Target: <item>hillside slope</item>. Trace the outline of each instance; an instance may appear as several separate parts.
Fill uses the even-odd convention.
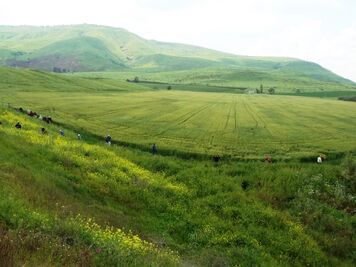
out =
[[[137,84],[129,83],[115,79],[105,78],[78,77],[70,75],[64,75],[36,70],[0,67],[0,89],[2,92],[3,96],[7,93],[11,94],[17,91],[38,92],[52,91],[59,92],[88,91],[129,91],[142,90],[145,88]]]
[[[304,76],[322,82],[330,82],[341,84],[353,85],[352,82],[326,70],[317,64],[290,58],[278,58],[238,56],[195,46],[160,42],[144,39],[123,29],[93,25],[74,25],[71,26],[37,27],[25,26],[14,27],[8,26],[0,26],[0,64],[10,66],[27,67],[51,71],[54,70],[62,72],[73,71],[110,71],[128,69],[137,69],[149,71],[166,71],[185,70],[216,67],[225,68],[241,68],[245,70],[252,69],[258,71],[272,72],[276,70],[284,72],[286,77],[292,73],[296,76]]]
[[[74,132],[65,128],[65,137],[59,136],[59,125],[49,125],[11,110],[0,110],[0,186],[0,232],[4,238],[0,239],[0,266],[25,265],[115,266],[119,264],[127,266],[185,266],[189,265],[208,266],[253,265],[276,266],[296,265],[303,266],[329,266],[336,265],[353,266],[355,245],[352,241],[355,219],[347,212],[352,212],[354,188],[352,179],[354,172],[338,173],[342,169],[333,165],[318,166],[277,164],[268,166],[260,163],[231,164],[227,162],[221,165],[205,161],[180,160],[173,157],[153,157],[147,153],[113,146],[105,146],[102,140],[95,139],[87,132],[82,132],[83,140],[76,140]],[[330,189],[322,195],[309,193],[321,190],[325,185]],[[19,120],[24,127],[19,131],[12,126]],[[48,134],[40,134],[40,127],[46,127]],[[166,247],[178,251],[179,256]]]
[[[175,185],[169,183],[127,160],[102,147],[74,141],[74,134],[66,130],[66,137],[60,137],[58,127],[50,127],[35,119],[28,119],[21,115],[1,110],[0,117],[2,123],[0,127],[1,146],[0,159],[0,266],[16,266],[28,264],[32,266],[115,266],[119,263],[128,266],[177,266],[180,258],[171,251],[143,240],[129,231],[131,225],[135,225],[134,214],[140,210],[139,199],[148,196],[141,193],[141,188],[160,191],[175,191]],[[24,127],[19,130],[12,126],[19,120]],[[45,126],[48,132],[44,135],[40,134],[39,129]],[[141,183],[142,187],[135,187],[134,183]],[[126,214],[131,214],[131,219],[126,219]],[[121,227],[129,227],[122,231]]]

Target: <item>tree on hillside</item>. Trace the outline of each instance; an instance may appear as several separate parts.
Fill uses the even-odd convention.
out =
[[[61,73],[61,68],[55,67],[53,67],[53,72],[57,73]]]
[[[167,90],[171,90],[172,88],[172,86],[170,84],[168,87],[167,85]]]
[[[140,81],[138,76],[136,76],[133,81],[133,82],[138,83],[140,82],[138,81]]]
[[[269,88],[268,90],[269,94],[275,94],[275,88],[271,87],[273,88]]]
[[[261,84],[260,87],[260,92],[262,95],[263,91],[263,84]]]

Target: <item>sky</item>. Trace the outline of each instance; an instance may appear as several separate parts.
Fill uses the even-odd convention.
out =
[[[0,0],[0,25],[60,25],[90,23],[124,28],[145,38],[162,41],[183,43],[196,45],[241,55],[260,56],[287,56],[316,62],[342,76],[356,81],[356,0],[179,0],[99,0]]]

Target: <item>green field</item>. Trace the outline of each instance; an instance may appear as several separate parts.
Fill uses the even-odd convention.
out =
[[[232,93],[225,86],[189,85],[173,85],[171,90],[166,89],[167,84],[133,83],[124,81],[125,73],[55,74],[38,71],[2,68],[0,76],[0,266],[278,266],[354,266],[356,262],[355,224],[356,162],[356,107],[354,102],[340,101],[336,98],[344,93],[353,94],[352,90],[318,91],[303,96],[289,95],[247,94],[237,89]],[[52,116],[56,124],[48,124],[17,111],[19,107]],[[104,145],[105,134],[112,134],[113,146]],[[315,163],[318,154],[324,154],[326,159],[320,166]],[[152,156],[150,149],[153,142],[158,145],[158,155]],[[265,154],[271,154],[274,163],[262,162]],[[224,157],[217,163],[212,161],[212,156],[218,154]],[[19,120],[24,127],[20,130],[13,128]],[[39,132],[43,126],[49,132],[45,136]],[[66,131],[64,138],[59,135],[59,129]],[[82,141],[75,137],[79,131],[82,135]]]
[[[264,154],[270,154],[277,158],[299,158],[309,156],[316,156],[320,153],[332,155],[336,153],[355,150],[356,114],[354,103],[348,102],[302,97],[212,93],[207,93],[158,90],[154,91],[118,92],[73,92],[69,95],[65,92],[19,92],[4,98],[14,106],[28,108],[44,114],[49,114],[58,121],[76,128],[83,128],[100,136],[111,134],[115,140],[148,146],[153,143],[164,149],[206,154],[218,154],[238,158],[255,159],[262,158]]]

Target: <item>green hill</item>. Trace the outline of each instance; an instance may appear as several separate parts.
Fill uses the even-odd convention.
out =
[[[82,71],[93,71],[116,70],[125,68],[125,65],[116,56],[112,54],[100,40],[92,37],[77,37],[71,39],[60,41],[49,45],[37,50],[30,54],[24,54],[14,59],[9,59],[6,61],[8,65],[22,67],[43,69],[48,70],[49,66],[53,66],[53,71],[57,68],[59,72]]]
[[[289,58],[257,57],[239,56],[190,45],[166,43],[144,39],[123,29],[93,25],[74,25],[70,26],[38,27],[24,26],[13,27],[9,26],[0,26],[0,64],[10,66],[25,67],[58,72],[79,71],[111,71],[134,70],[141,72],[154,72],[158,73],[170,71],[194,71],[197,76],[207,74],[206,70],[211,69],[225,77],[231,70],[239,70],[243,77],[236,76],[229,82],[236,85],[242,80],[251,79],[258,83],[262,81],[259,75],[263,74],[263,80],[275,80],[277,75],[283,76],[285,84],[291,85],[295,80],[302,79],[311,87],[317,83],[330,83],[343,89],[354,86],[354,83],[335,74],[314,63]],[[214,77],[207,79],[209,83],[225,84],[225,80]],[[183,76],[183,80],[190,82],[189,77]],[[253,73],[260,73],[255,78]]]
[[[62,92],[85,91],[121,91],[142,90],[145,88],[139,85],[125,82],[118,80],[97,78],[95,77],[78,77],[70,75],[63,75],[36,70],[26,69],[6,68],[0,67],[0,88],[3,97],[6,94],[13,94],[18,91],[27,92],[43,92],[47,91]]]

